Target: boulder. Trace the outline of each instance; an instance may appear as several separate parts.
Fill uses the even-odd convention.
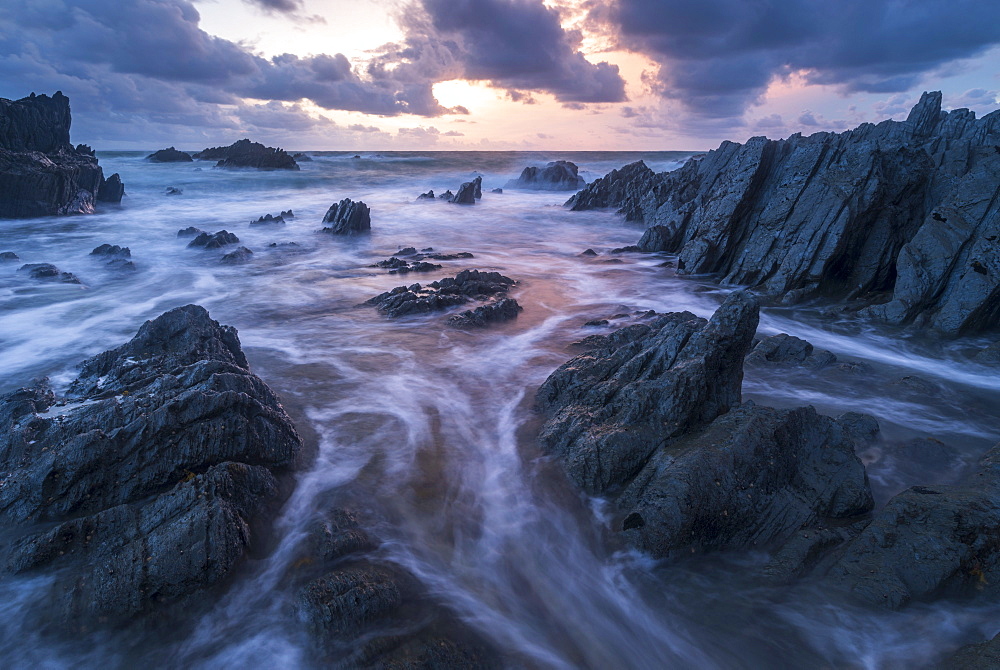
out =
[[[577,190],[586,185],[586,181],[578,175],[578,167],[572,162],[561,160],[549,163],[544,167],[533,166],[524,168],[518,179],[508,181],[504,188],[540,190]]]
[[[588,351],[564,364],[542,384],[535,400],[546,419],[538,436],[544,450],[559,460],[572,481],[589,494],[613,496],[625,541],[657,557],[702,550],[767,548],[788,540],[801,528],[828,519],[853,519],[869,511],[874,504],[864,467],[854,454],[853,425],[819,415],[811,407],[780,411],[741,402],[743,359],[751,345],[758,319],[758,302],[744,291],[732,293],[708,322],[687,312],[662,315],[604,336],[587,337]]]
[[[195,154],[192,158],[200,160],[217,160],[216,167],[227,168],[252,168],[270,170],[278,169],[299,170],[299,166],[293,158],[283,150],[279,148],[266,147],[260,143],[252,142],[248,139],[242,139],[229,146],[223,147],[208,148]]]
[[[220,261],[221,263],[230,265],[246,263],[252,260],[253,252],[245,246],[240,246],[237,249],[222,256]]]
[[[20,260],[19,256],[15,253],[10,251],[0,252],[0,262],[15,262]]]
[[[454,199],[455,195],[448,189],[446,192],[439,195],[436,197],[439,199],[445,200],[450,202]]]
[[[250,220],[250,226],[265,225],[278,225],[280,226],[285,225],[285,220],[283,215],[274,216],[269,213],[260,217],[256,220]]]
[[[18,268],[18,272],[23,272],[33,279],[44,281],[77,284],[83,284],[74,274],[62,271],[54,265],[49,263],[33,263],[23,265]]]
[[[822,369],[836,364],[838,360],[834,354],[826,350],[816,349],[808,341],[783,333],[761,339],[746,357],[745,364],[749,366],[765,366],[777,364],[799,365],[812,369]]]
[[[176,237],[197,237],[201,235],[206,234],[206,232],[194,226],[190,226],[186,228],[179,230]]]
[[[398,287],[367,300],[363,305],[376,307],[380,313],[392,318],[418,313],[425,313],[442,310],[474,300],[483,301],[506,293],[517,282],[496,272],[485,272],[473,269],[468,269],[461,272],[453,278],[447,278],[422,286],[418,284]]]
[[[225,246],[239,243],[239,239],[235,234],[229,233],[226,229],[212,234],[203,232],[197,235],[187,246],[191,248],[216,249]]]
[[[311,162],[313,161],[312,157],[304,153],[298,152],[299,153],[292,154],[292,158],[297,162]]]
[[[15,572],[50,576],[46,605],[70,631],[100,622],[121,623],[192,596],[228,579],[255,541],[254,525],[278,491],[276,476],[292,464],[302,443],[274,393],[249,370],[234,329],[214,322],[203,308],[188,304],[145,323],[130,342],[85,361],[64,399],[39,386],[0,396],[0,465],[6,485],[0,489],[0,519],[15,538],[6,548],[6,565]]]
[[[459,314],[449,317],[448,322],[451,326],[461,328],[482,328],[491,324],[516,319],[518,315],[523,309],[513,298],[504,298],[478,307],[473,310],[468,310]]]
[[[370,208],[363,202],[359,201],[355,202],[346,198],[337,203],[333,204],[329,209],[323,219],[323,224],[333,224],[323,228],[322,232],[339,235],[356,235],[369,233],[371,228]]]
[[[497,194],[501,194],[503,193],[503,189],[501,188],[493,188],[495,189],[491,189],[491,193]]]
[[[924,326],[949,336],[993,329],[1000,325],[1000,255],[995,253],[1000,231],[1000,151],[1000,110],[978,119],[966,108],[943,113],[939,93],[925,93],[905,121],[865,124],[844,133],[819,132],[804,138],[797,134],[780,141],[755,136],[744,144],[724,142],[719,148],[673,172],[656,174],[635,163],[596,181],[567,203],[574,209],[616,207],[628,218],[661,228],[643,241],[651,248],[678,254],[678,274],[715,274],[722,283],[750,286],[769,299],[790,304],[813,296],[844,301],[865,316],[894,324]]]
[[[134,263],[130,260],[131,256],[129,247],[122,247],[118,245],[102,244],[93,250],[90,255],[99,257],[105,261],[105,265],[108,269],[115,270],[133,272],[137,269]]]
[[[152,162],[192,162],[193,158],[190,154],[178,150],[173,147],[159,150],[147,156],[146,159]]]
[[[428,190],[430,191],[421,194],[416,198],[419,200],[435,200],[434,190]]]
[[[117,175],[106,181],[93,150],[83,144],[73,148],[70,142],[71,113],[68,98],[58,91],[53,97],[34,94],[16,101],[0,98],[0,218],[25,218],[56,215],[94,213],[96,200],[119,202],[123,188]]]
[[[458,191],[450,201],[451,202],[457,204],[475,204],[476,197],[477,185],[481,182],[481,178],[477,177],[473,182],[465,182],[459,187]]]
[[[168,195],[179,195],[183,194],[183,190],[179,188],[175,187],[167,187],[165,194]]]

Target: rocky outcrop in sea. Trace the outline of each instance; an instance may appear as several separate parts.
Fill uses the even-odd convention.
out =
[[[193,158],[190,154],[178,150],[173,147],[159,150],[147,156],[146,159],[152,162],[192,162]]]
[[[905,121],[863,125],[843,133],[821,133],[778,140],[756,137],[743,144],[729,142],[673,172],[656,174],[638,162],[601,178],[566,202],[574,210],[614,206],[630,220],[643,221],[651,228],[639,244],[644,250],[676,253],[678,274],[715,274],[722,282],[750,286],[771,299],[788,304],[811,298],[836,299],[863,315],[895,324],[911,324],[954,335],[996,328],[1000,317],[1000,253],[1000,110],[978,119],[969,109],[941,111],[941,93],[925,93]]]
[[[248,139],[243,139],[225,147],[207,148],[200,152],[194,154],[193,158],[199,160],[217,160],[216,167],[227,168],[252,168],[270,170],[278,169],[295,170],[300,169],[295,160],[286,152],[279,148],[267,147],[259,143],[252,142]]]
[[[120,202],[125,190],[117,173],[106,180],[93,150],[84,145],[73,146],[70,142],[71,117],[69,99],[58,91],[52,96],[32,94],[28,97],[15,101],[0,98],[0,218],[24,218],[57,215],[94,213],[96,201],[115,203]]]
[[[400,286],[367,300],[363,305],[376,307],[383,315],[394,318],[411,314],[424,313],[443,310],[472,301],[486,301],[506,294],[509,289],[516,284],[515,280],[495,272],[487,272],[474,269],[468,269],[460,272],[455,276],[432,282],[424,286],[419,283],[408,286]]]
[[[338,235],[356,235],[369,233],[371,229],[371,219],[369,207],[362,201],[355,201],[345,198],[338,203],[334,203],[324,216],[323,224],[331,224],[322,228],[322,232]]]
[[[518,179],[508,181],[504,188],[539,190],[576,190],[585,186],[587,181],[578,175],[578,166],[568,161],[562,160],[548,163],[545,167],[531,166],[524,168]]]

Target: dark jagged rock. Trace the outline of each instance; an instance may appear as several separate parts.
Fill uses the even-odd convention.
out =
[[[457,204],[475,204],[476,196],[475,196],[477,184],[481,182],[481,178],[477,177],[475,182],[464,182],[459,188],[457,193],[451,198],[450,202]]]
[[[363,304],[369,306],[376,306],[379,312],[392,318],[417,313],[425,313],[442,310],[474,300],[484,301],[505,293],[517,282],[496,272],[485,272],[467,268],[453,278],[447,278],[430,283],[425,287],[415,283],[409,287],[400,286],[370,299]]]
[[[183,190],[179,188],[173,187],[167,187],[165,194],[168,195],[179,195],[183,194]]]
[[[433,253],[421,254],[414,257],[415,260],[427,259],[448,261],[449,260],[457,260],[474,258],[473,254],[469,252],[459,252],[450,254],[438,253]]]
[[[647,229],[640,239],[636,246],[639,250],[647,252],[658,252],[667,251],[674,247],[675,243],[670,237],[671,231],[665,226],[654,225]]]
[[[120,203],[125,193],[124,186],[118,173],[114,173],[108,178],[101,181],[96,198],[98,201],[112,203]]]
[[[813,369],[819,369],[831,366],[837,363],[837,357],[829,351],[820,349],[816,350],[808,341],[783,333],[764,338],[757,343],[746,358],[746,365],[763,366],[770,364],[789,364],[800,365]]]
[[[294,159],[283,150],[279,148],[266,147],[260,143],[252,142],[248,139],[242,139],[229,146],[223,147],[208,148],[195,154],[192,158],[200,160],[218,160],[216,167],[229,168],[251,168],[271,170],[276,169],[299,170],[299,166]]]
[[[428,190],[430,191],[421,194],[416,198],[419,200],[435,200],[435,195],[433,190]]]
[[[122,247],[118,245],[102,244],[93,250],[90,255],[100,257],[105,260],[105,266],[111,270],[133,272],[137,270],[134,262],[130,260],[131,256],[129,247]]]
[[[211,234],[203,232],[197,235],[187,246],[191,248],[217,249],[227,245],[236,244],[240,241],[236,235],[224,230]]]
[[[616,205],[628,218],[663,227],[657,234],[660,250],[677,253],[679,274],[713,273],[724,283],[752,286],[770,298],[789,304],[813,296],[847,301],[864,315],[896,324],[912,324],[952,335],[994,329],[1000,324],[1000,254],[996,253],[1000,222],[1000,110],[978,119],[968,109],[941,112],[941,93],[925,93],[905,121],[867,124],[840,134],[824,132],[774,141],[758,136],[741,145],[728,141],[699,160],[691,160],[674,172],[654,175],[633,165],[632,175],[609,174],[569,201],[574,210]]]
[[[578,255],[582,257],[594,257],[598,256],[597,252],[592,249],[588,248],[579,254]]]
[[[984,670],[1000,668],[1000,633],[990,640],[975,644],[966,645],[944,660],[936,666],[937,670]]]
[[[311,162],[313,161],[312,157],[304,153],[298,152],[299,153],[292,154],[292,158],[297,162]]]
[[[873,501],[863,466],[855,455],[849,427],[807,408],[780,410],[741,403],[742,364],[758,322],[758,302],[744,291],[731,294],[709,322],[684,312],[658,316],[648,324],[634,324],[606,336],[593,336],[591,350],[569,361],[550,376],[537,392],[537,407],[549,417],[539,433],[543,449],[559,458],[573,482],[591,494],[616,495],[625,541],[659,557],[678,551],[767,547],[785,540],[802,527],[829,518],[851,519],[872,509]]]
[[[643,251],[636,245],[628,245],[630,246],[614,248],[608,252],[614,254],[629,253],[633,253]]]
[[[183,599],[227,579],[254,541],[251,526],[277,492],[275,474],[291,465],[301,442],[277,398],[248,368],[234,329],[214,322],[203,308],[189,304],[145,323],[130,342],[85,361],[65,400],[57,402],[52,392],[41,388],[23,389],[0,398],[0,464],[6,485],[0,489],[0,516],[7,530],[19,536],[8,546],[6,563],[13,572],[51,575],[46,607],[54,607],[71,630],[98,622],[119,623]]]
[[[417,251],[415,247],[405,247],[396,252],[395,256],[413,256],[417,255]]]
[[[323,227],[322,232],[339,235],[351,235],[366,234],[370,232],[371,226],[370,208],[363,202],[359,201],[355,202],[346,198],[332,205],[324,217],[323,223],[333,225]]]
[[[441,265],[419,261],[409,262],[393,256],[389,259],[376,263],[371,266],[390,270],[389,274],[406,274],[410,272],[427,272],[442,269]]]
[[[282,211],[281,211],[279,215],[282,218],[286,220],[289,219],[294,218],[295,215],[291,209],[288,210]]]
[[[976,353],[974,360],[980,363],[989,365],[1000,364],[1000,342],[995,342]]]
[[[438,199],[442,199],[451,202],[455,196],[449,189],[445,193],[438,195]]]
[[[22,265],[17,272],[25,272],[33,279],[44,281],[78,284],[83,284],[74,274],[59,270],[55,265],[48,263],[34,263]]]
[[[518,179],[508,181],[504,188],[543,190],[575,190],[586,186],[586,181],[578,175],[578,167],[572,162],[560,160],[549,163],[543,168],[533,166],[524,168]]]
[[[179,230],[176,237],[197,237],[208,233],[200,229],[193,226],[189,227],[184,229]]]
[[[450,317],[448,321],[451,326],[461,328],[482,328],[491,324],[516,319],[518,315],[524,309],[513,298],[504,298]]]
[[[246,263],[252,260],[253,252],[245,246],[240,246],[237,249],[222,256],[220,262],[224,264],[241,264]]]
[[[615,208],[630,221],[642,220],[642,211],[639,204],[656,183],[656,174],[641,160],[613,171],[604,177],[598,179],[571,198],[565,205],[576,211],[594,209]],[[656,249],[660,251],[667,249]]]
[[[165,149],[159,150],[147,156],[146,159],[152,162],[192,162],[193,158],[189,153],[177,150],[173,146]]]
[[[8,251],[0,253],[0,262],[15,262],[20,260],[19,256],[13,252]]]
[[[503,193],[503,189],[501,188],[495,188],[491,190],[491,193],[497,194],[501,194]]]
[[[250,226],[261,225],[285,225],[285,220],[283,215],[274,216],[269,213],[260,217],[256,220],[250,220]]]
[[[94,213],[96,200],[118,202],[123,188],[115,176],[105,182],[102,170],[92,149],[83,145],[74,148],[70,142],[71,115],[68,98],[58,91],[53,97],[32,94],[28,97],[15,101],[0,98],[0,218],[23,218],[58,215]]]

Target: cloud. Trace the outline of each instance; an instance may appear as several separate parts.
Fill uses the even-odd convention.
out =
[[[445,132],[441,135],[448,137],[462,137],[466,135],[459,131],[453,130]]]
[[[303,7],[303,0],[244,0],[246,3],[268,11],[293,14],[299,12]]]
[[[550,92],[559,102],[589,103],[626,101],[625,86],[617,66],[606,62],[590,63],[581,52],[582,34],[562,29],[559,11],[544,5],[542,0],[419,0],[406,7],[399,17],[400,24],[407,36],[403,44],[387,45],[372,62],[370,72],[412,80],[429,79],[437,80],[458,79],[481,81],[506,90],[513,100],[532,91]],[[531,101],[530,94],[522,100]]]
[[[620,47],[646,54],[659,64],[659,72],[650,82],[660,95],[680,102],[689,112],[704,117],[723,119],[739,117],[762,96],[771,82],[798,72],[807,84],[836,85],[846,92],[890,93],[910,90],[926,74],[956,60],[973,57],[1000,42],[1000,3],[977,0],[840,0],[834,5],[808,0],[704,0],[694,3],[684,0],[611,0],[611,4],[595,3],[590,14],[590,26],[614,37]]]
[[[812,127],[819,126],[820,124],[815,117],[811,111],[806,110],[802,112],[798,118],[798,122],[800,125]]]

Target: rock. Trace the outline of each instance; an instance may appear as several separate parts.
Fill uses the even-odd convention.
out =
[[[577,255],[584,257],[594,257],[598,256],[597,252],[590,248],[589,248]]]
[[[369,233],[371,228],[370,210],[365,203],[360,201],[356,202],[346,198],[331,206],[323,219],[323,224],[333,224],[322,229],[323,232],[339,235],[355,235]]]
[[[206,232],[198,228],[192,226],[187,228],[179,230],[176,237],[196,237],[201,235],[208,234]]]
[[[622,534],[628,543],[661,558],[682,550],[765,548],[789,539],[799,528],[826,518],[851,519],[870,510],[874,504],[863,466],[855,455],[849,428],[808,408],[778,410],[741,402],[742,362],[750,347],[758,320],[758,302],[744,291],[731,294],[708,322],[687,312],[662,315],[645,324],[636,324],[607,335],[587,338],[591,350],[565,363],[542,384],[535,400],[547,419],[538,435],[543,449],[559,459],[572,481],[589,494],[616,496],[615,506],[622,516]]]
[[[964,646],[935,666],[939,670],[986,670],[994,668],[1000,668],[1000,633],[991,639],[984,642]]]
[[[215,323],[203,308],[188,304],[145,323],[130,342],[85,361],[65,400],[58,403],[50,390],[26,388],[0,398],[0,464],[6,484],[0,491],[0,518],[16,538],[6,549],[6,563],[13,572],[48,575],[52,580],[44,606],[72,630],[99,622],[122,623],[226,581],[255,540],[251,527],[277,493],[276,475],[290,466],[302,445],[287,415],[270,389],[248,370],[235,330]]]
[[[782,364],[799,365],[815,370],[824,368],[837,364],[837,358],[834,354],[826,350],[816,350],[808,341],[784,333],[764,338],[757,343],[746,359],[746,366],[766,366],[774,364]]]
[[[414,256],[417,254],[417,250],[413,247],[405,247],[396,252],[395,256]]]
[[[633,253],[643,251],[636,245],[629,245],[629,246],[614,248],[608,252],[614,254],[629,253]]]
[[[476,196],[477,184],[481,183],[481,178],[477,177],[473,182],[464,182],[459,188],[457,193],[451,198],[450,202],[457,204],[475,204]]]
[[[974,356],[974,360],[980,363],[992,365],[993,364],[1000,364],[1000,341],[998,341],[981,350]]]
[[[667,251],[674,247],[675,243],[670,236],[671,230],[665,226],[655,225],[647,229],[642,236],[636,246],[639,250],[647,252],[658,252]]]
[[[220,262],[224,264],[242,264],[252,260],[253,252],[245,246],[240,246],[235,250],[224,255],[222,257]]]
[[[579,189],[586,185],[586,181],[578,175],[578,167],[572,162],[562,160],[549,163],[543,168],[533,166],[524,168],[518,179],[508,181],[504,188],[509,188],[539,190],[574,190]]]
[[[266,147],[260,143],[252,142],[248,139],[242,139],[226,147],[208,148],[195,154],[193,158],[200,160],[218,160],[216,167],[229,168],[251,168],[271,170],[276,169],[299,170],[299,166],[294,159],[283,150],[279,148]]]
[[[594,209],[616,208],[629,221],[643,221],[641,205],[643,200],[656,183],[657,175],[640,160],[613,171],[604,177],[598,179],[568,200],[565,205],[575,211]],[[669,249],[656,249],[657,252]]]
[[[591,320],[584,323],[584,327],[600,327],[609,325],[609,320],[605,319],[594,319],[596,320]]]
[[[863,454],[869,462],[867,468],[870,478],[885,485],[892,485],[895,490],[914,482],[932,485],[950,484],[956,481],[965,464],[958,450],[935,438],[923,437],[900,441],[886,442],[868,450]]]
[[[946,486],[914,486],[893,497],[857,538],[838,551],[835,562],[824,570],[826,580],[868,605],[896,609],[914,601],[946,597],[966,597],[981,592],[994,599],[1000,592],[1000,449],[999,445],[989,451],[980,462],[979,469],[959,484]]]
[[[501,194],[503,193],[503,189],[501,188],[495,188],[491,190],[491,193],[497,194]]]
[[[133,272],[137,270],[135,264],[130,260],[131,256],[129,247],[122,247],[118,245],[102,244],[93,250],[90,255],[104,258],[106,267],[112,270]]]
[[[96,196],[98,201],[112,203],[120,203],[123,196],[125,195],[124,186],[118,173],[115,173],[106,180],[102,179]]]
[[[69,99],[58,91],[53,97],[34,94],[16,101],[0,98],[0,218],[27,218],[45,216],[94,213],[96,200],[101,199],[112,202],[120,201],[119,190],[124,190],[116,176],[106,181],[93,150],[83,145],[71,146],[69,133],[71,122]]]
[[[188,244],[188,248],[216,249],[227,245],[239,243],[239,238],[235,235],[225,230],[221,230],[213,234],[201,233]]]
[[[447,261],[452,260],[471,259],[475,256],[469,252],[459,252],[457,253],[448,254],[440,253],[431,253],[423,254],[413,257],[416,260],[427,258],[434,260],[438,260]]]
[[[294,218],[295,215],[291,209],[288,210],[282,211],[281,211],[279,215],[281,218],[286,220],[289,219]]]
[[[61,271],[55,265],[48,263],[34,263],[22,265],[17,272],[25,272],[33,279],[45,281],[78,284],[83,284],[76,276],[71,273]]]
[[[416,198],[419,200],[435,200],[434,190],[428,190],[430,191],[421,194]]]
[[[178,150],[173,147],[159,150],[147,156],[146,159],[152,162],[192,162],[193,158],[190,154]]]
[[[491,324],[515,319],[523,309],[513,298],[504,298],[497,301],[449,317],[448,322],[451,326],[461,328],[478,328],[485,327]]]
[[[298,162],[310,162],[313,160],[312,157],[306,154],[300,152],[292,155],[292,159]]]
[[[174,187],[167,187],[165,194],[168,195],[179,195],[183,194],[182,189]]]
[[[467,268],[453,278],[447,278],[433,282],[425,287],[418,284],[397,287],[370,299],[363,304],[369,306],[376,306],[379,312],[391,318],[417,313],[425,313],[442,310],[474,300],[484,301],[505,293],[517,282],[496,272],[485,272]]]
[[[19,256],[13,252],[8,251],[0,253],[0,262],[14,262],[20,260]]]
[[[362,157],[359,155],[356,155],[352,156],[352,159],[359,159]]]
[[[444,193],[437,196],[439,200],[442,199],[450,202],[455,197],[453,193],[449,190]]]
[[[250,226],[263,225],[285,225],[285,221],[283,215],[274,216],[270,214],[263,215],[256,220],[250,220]]]
[[[844,133],[818,133],[773,141],[759,136],[742,145],[728,141],[699,160],[691,160],[677,171],[655,175],[639,169],[628,179],[607,175],[567,203],[575,209],[617,205],[629,218],[665,228],[657,233],[662,250],[678,254],[678,274],[714,274],[724,283],[752,286],[770,299],[796,301],[815,296],[849,302],[864,316],[902,325],[911,324],[951,336],[996,328],[1000,305],[1000,256],[994,252],[1000,233],[1000,151],[1000,110],[978,119],[968,109],[941,112],[941,93],[925,93],[906,121],[865,124]]]
[[[411,272],[427,272],[443,268],[441,265],[417,261],[412,263],[403,260],[394,256],[389,259],[375,263],[370,267],[376,267],[386,269],[390,269],[390,274],[405,274]]]

